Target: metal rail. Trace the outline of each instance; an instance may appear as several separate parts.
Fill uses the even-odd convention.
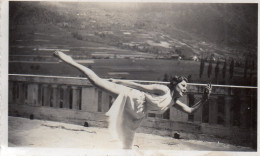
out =
[[[7,74],[10,76],[16,76],[31,77],[35,77],[50,78],[54,78],[69,79],[86,80],[88,80],[88,78],[78,77],[73,77],[59,76],[55,76],[39,75],[22,74]],[[256,89],[259,87],[255,86],[244,86],[228,85],[224,85],[212,84],[212,86],[217,87],[222,87],[239,88],[245,88]],[[135,80],[120,80],[123,81],[130,81],[142,83],[149,83],[160,84],[164,84],[166,85],[170,83],[170,82],[154,81]],[[188,85],[197,86],[205,86],[208,84],[194,83],[188,83]],[[110,79],[105,79],[108,80]]]

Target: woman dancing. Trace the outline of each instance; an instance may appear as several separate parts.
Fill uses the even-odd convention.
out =
[[[194,112],[204,104],[208,99],[212,89],[211,85],[207,85],[201,100],[197,103],[191,107],[189,107],[185,104],[178,100],[181,97],[186,93],[187,89],[187,79],[184,77],[174,77],[168,86],[156,84],[144,85],[128,81],[109,79],[111,80],[106,80],[99,77],[90,69],[76,62],[69,56],[59,51],[55,51],[53,55],[83,72],[92,84],[96,87],[111,94],[112,96],[117,97],[110,109],[106,114],[109,118],[109,127],[110,131],[115,138],[119,139],[122,143],[122,148],[131,150],[135,132],[148,112],[157,113],[163,113],[172,106],[182,111],[190,114]]]

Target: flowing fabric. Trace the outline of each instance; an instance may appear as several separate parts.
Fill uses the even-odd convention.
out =
[[[136,129],[137,129],[144,118],[146,113],[145,104],[145,98],[144,93],[134,89],[131,89],[128,93],[124,92],[120,93],[114,102],[110,109],[106,114],[109,118],[109,130],[113,137],[121,141],[123,145],[124,146],[122,147],[127,149],[132,147],[132,145]]]
[[[108,116],[109,128],[110,132],[114,138],[122,142],[124,148],[128,149],[132,147],[134,136],[137,129],[143,120],[146,115],[148,111],[155,113],[162,113],[169,108],[172,104],[172,100],[169,88],[166,94],[160,95],[155,95],[147,93],[142,92],[138,90],[118,85],[114,87],[121,90],[121,92],[116,99],[110,109],[106,114]]]

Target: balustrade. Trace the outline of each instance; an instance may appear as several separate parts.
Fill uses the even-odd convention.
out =
[[[37,107],[52,107],[56,109],[69,109],[86,112],[100,112],[104,113],[108,111],[111,106],[113,98],[107,93],[95,88],[89,83],[87,79],[83,80],[70,78],[40,77],[35,77],[17,76],[13,75],[9,77],[9,104],[26,105]],[[248,89],[238,89],[218,87],[213,87],[213,92],[211,98],[208,103],[196,111],[193,115],[189,117],[188,114],[181,112],[172,107],[167,113],[163,115],[151,114],[147,116],[157,118],[173,121],[201,123],[208,123],[211,125],[222,125],[227,127],[234,126],[245,128],[255,127],[256,121],[256,89],[251,89],[250,94],[248,94]],[[188,96],[184,96],[181,100],[191,106],[201,98],[204,86],[189,85],[189,94],[194,98],[189,98]]]

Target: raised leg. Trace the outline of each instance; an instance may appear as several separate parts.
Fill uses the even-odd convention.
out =
[[[120,94],[123,90],[125,90],[129,89],[128,87],[124,86],[108,81],[101,78],[97,75],[90,69],[74,61],[71,57],[67,55],[62,52],[58,51],[56,51],[54,52],[54,56],[55,56],[67,63],[71,65],[79,70],[84,73],[91,83],[96,87],[102,90],[106,91],[115,95],[115,96]]]

